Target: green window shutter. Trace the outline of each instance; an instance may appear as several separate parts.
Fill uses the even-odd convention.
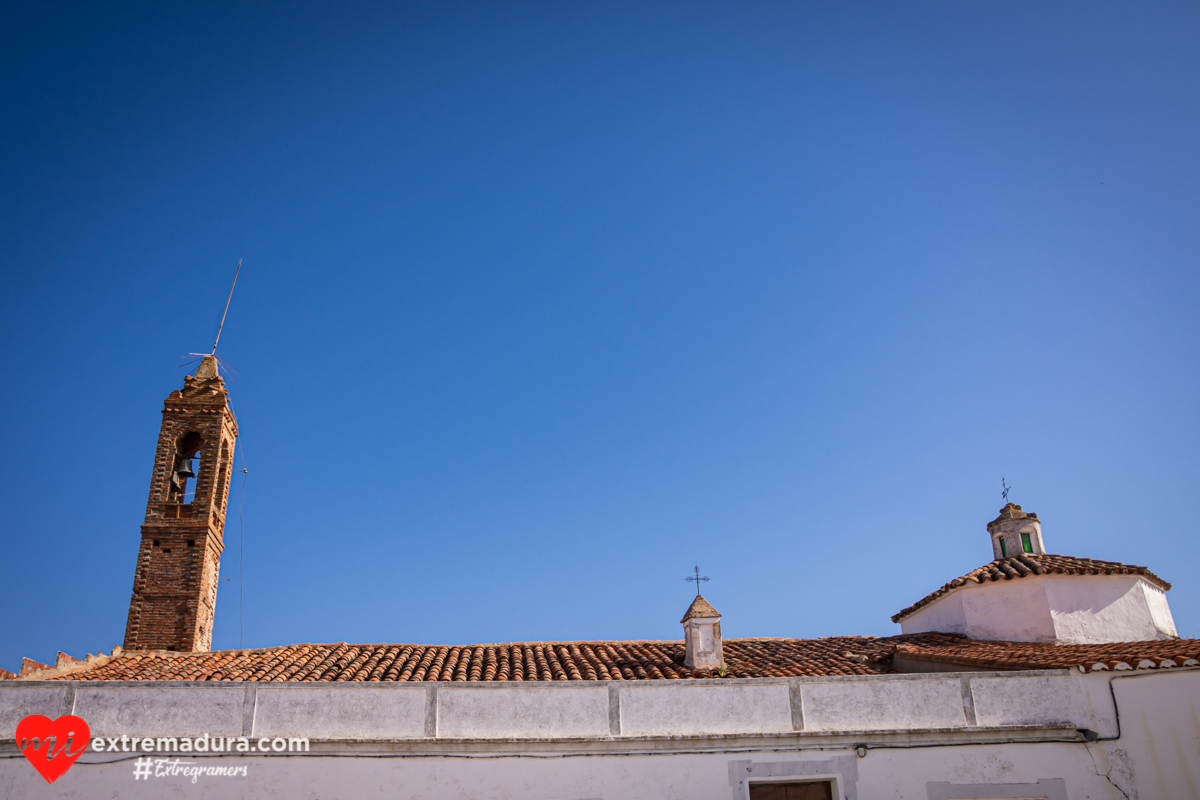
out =
[[[1004,539],[1001,537],[999,540],[1000,548],[1002,557],[1006,558],[1007,556],[1006,547]]]
[[[1032,548],[1030,534],[1023,533],[1021,534],[1022,546],[1025,553],[1032,553]]]

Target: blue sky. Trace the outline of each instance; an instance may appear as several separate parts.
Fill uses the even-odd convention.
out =
[[[26,4],[0,29],[0,257],[4,263],[0,491],[5,511],[0,667],[111,648],[122,639],[162,399],[182,382],[179,356],[210,347],[237,259],[245,261],[221,342],[249,478],[227,530],[213,647],[256,647],[308,641],[459,643],[532,640],[675,638],[692,589],[682,579],[699,563],[726,636],[891,635],[890,614],[992,558],[984,526],[999,510],[1002,475],[1019,503],[1042,516],[1048,551],[1146,565],[1176,586],[1168,595],[1182,635],[1200,636],[1196,540],[1200,135],[1200,12],[1194,4],[602,4],[206,4],[204,8]]]

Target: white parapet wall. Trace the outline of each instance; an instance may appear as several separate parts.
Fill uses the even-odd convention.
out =
[[[961,679],[941,677],[931,678],[921,676],[916,679],[881,681],[873,680],[802,683],[799,687],[803,705],[805,730],[826,732],[888,730],[904,731],[963,728],[974,725],[974,721],[968,719],[967,706],[964,702],[964,685]]]
[[[736,735],[761,736],[973,730],[1010,727],[1095,728],[1099,724],[1080,687],[1080,676],[1061,670],[1025,673],[950,673],[819,678],[629,682],[292,683],[86,682],[0,684],[0,737],[10,737],[18,718],[37,712],[51,717],[70,712],[87,720],[94,735],[185,736],[305,736],[316,742],[366,741],[625,740],[660,737],[701,739]]]
[[[254,693],[251,731],[259,736],[272,737],[312,736],[314,726],[320,729],[322,738],[333,740],[405,739],[425,736],[425,709],[429,692],[420,684],[360,684],[347,692],[347,685],[301,684],[268,684],[260,686]]]
[[[568,739],[606,737],[610,735],[608,691],[604,685],[588,686],[549,683],[542,685],[527,684],[513,687],[483,683],[453,688],[453,684],[437,691],[435,733],[441,739]]]
[[[754,733],[791,733],[795,728],[790,699],[790,688],[785,682],[753,685],[714,685],[694,686],[683,692],[677,685],[659,686],[654,683],[620,685],[615,692],[619,705],[619,720],[616,729],[622,736],[645,737],[662,736],[689,737]]]
[[[1008,797],[1191,798],[1200,776],[1197,754],[1183,752],[1200,737],[1200,670],[1179,668],[1152,675],[1049,671],[707,681],[503,683],[0,683],[0,797],[234,797],[545,798],[667,798],[748,800],[748,787],[757,780],[832,780],[844,798]],[[136,758],[163,758],[130,752],[86,752],[68,774],[49,787],[16,750],[11,731],[29,713],[57,717],[67,712],[84,717],[97,737],[184,736],[307,737],[312,751],[285,755],[223,753],[188,756],[193,763],[246,765],[243,777],[199,778],[196,784],[170,777],[133,779]]]

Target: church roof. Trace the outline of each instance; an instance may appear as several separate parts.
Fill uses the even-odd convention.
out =
[[[419,681],[669,680],[712,676],[709,670],[691,670],[684,665],[685,648],[683,641],[612,641],[608,642],[554,642],[468,645],[464,646],[392,644],[304,644],[259,650],[198,653],[124,652],[98,668],[62,676],[67,679],[88,680]],[[723,643],[727,674],[744,678],[876,674],[881,668],[869,660],[890,658],[892,645],[872,637],[838,637],[826,639],[726,639]]]
[[[192,653],[127,651],[97,664],[46,678],[63,680],[321,682],[522,681],[668,680],[717,677],[712,671],[690,670],[684,664],[685,647],[682,641],[615,641],[490,644],[461,646],[390,644],[304,644],[265,649]],[[953,634],[926,633],[885,637],[835,637],[815,639],[726,639],[723,643],[727,678],[812,677],[893,673],[892,659],[898,655],[922,661],[1000,670],[1079,668],[1084,672],[1096,669],[1139,669],[1200,664],[1200,640],[1177,639],[1091,645],[1070,645],[973,641]]]
[[[931,634],[938,639],[913,639],[897,643],[895,655],[947,665],[999,670],[1030,670],[1064,668],[1077,668],[1082,672],[1109,670],[1128,670],[1200,666],[1200,639],[1173,639],[1076,645],[1064,645],[1051,642],[1036,643],[980,641],[944,634]]]
[[[892,621],[897,622],[952,590],[970,583],[981,584],[993,581],[1008,580],[1034,575],[1140,575],[1165,591],[1170,589],[1171,585],[1154,574],[1147,567],[1075,557],[1049,554],[1021,554],[1016,556],[996,560],[949,582],[912,605],[892,616]]]

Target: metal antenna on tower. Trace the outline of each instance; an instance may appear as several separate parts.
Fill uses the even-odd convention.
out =
[[[241,258],[239,259],[232,285],[217,333],[212,350],[211,355],[215,356],[220,337],[234,290],[242,262]]]
[[[216,354],[219,341],[227,315],[242,263],[242,259],[239,259],[231,287],[218,329],[213,348],[209,354],[197,353],[190,353],[186,356],[181,356],[185,363],[178,365],[182,367],[189,367],[209,356],[215,358],[218,364],[228,372],[238,374]]]

